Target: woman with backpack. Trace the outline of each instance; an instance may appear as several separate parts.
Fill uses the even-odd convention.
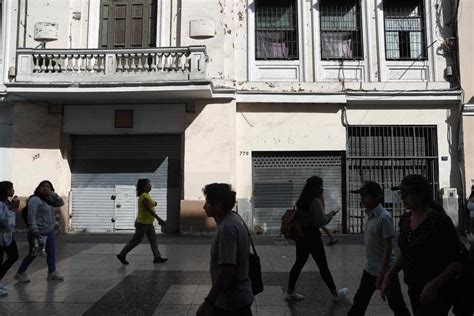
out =
[[[13,237],[13,232],[15,228],[16,214],[19,204],[19,200],[14,194],[14,190],[13,183],[8,181],[0,182],[0,296],[4,296],[8,295],[8,290],[2,282],[3,277],[13,264],[17,261],[19,256],[17,246],[14,238]],[[3,261],[4,252],[7,256],[7,260]],[[14,197],[10,203],[9,199],[10,197]]]
[[[162,219],[161,219],[155,211],[155,207],[157,203],[153,200],[149,194],[152,188],[151,183],[149,179],[139,179],[136,186],[136,190],[138,199],[138,212],[135,223],[136,230],[133,237],[124,247],[117,257],[120,262],[125,265],[130,264],[126,259],[126,255],[133,249],[141,243],[145,235],[147,236],[154,256],[154,263],[165,263],[168,259],[162,257],[158,247],[157,239],[154,224],[155,219],[158,221],[159,225],[164,225],[167,223]]]
[[[314,176],[307,179],[306,183],[296,204],[297,212],[296,219],[301,224],[303,231],[303,237],[295,241],[296,247],[296,261],[291,270],[285,300],[290,301],[296,301],[304,299],[303,295],[295,293],[295,289],[296,283],[301,271],[308,260],[310,253],[318,266],[321,276],[332,294],[334,299],[343,299],[347,294],[347,288],[337,289],[330,271],[328,267],[325,251],[320,232],[320,228],[326,225],[330,222],[337,211],[333,211],[328,214],[324,212],[323,180],[319,176]]]
[[[65,279],[56,270],[56,245],[54,228],[55,224],[56,212],[55,208],[63,206],[64,202],[60,196],[54,192],[54,187],[50,181],[45,180],[41,182],[35,190],[33,196],[29,199],[28,204],[27,224],[29,228],[28,233],[29,253],[23,260],[14,278],[21,283],[31,282],[26,273],[26,271],[37,255],[33,251],[40,238],[45,244],[45,251],[47,256],[48,272],[47,281],[61,281]]]

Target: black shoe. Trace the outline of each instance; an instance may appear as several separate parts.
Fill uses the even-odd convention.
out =
[[[167,258],[157,257],[159,258],[155,258],[153,262],[154,263],[163,263],[169,260]]]
[[[125,265],[128,265],[129,264],[128,260],[127,262],[125,256],[123,256],[119,254],[116,256],[121,263]]]

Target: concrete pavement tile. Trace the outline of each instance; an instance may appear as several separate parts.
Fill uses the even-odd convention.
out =
[[[191,305],[192,302],[195,295],[193,294],[170,293],[169,293],[167,293],[162,299],[160,302],[160,305]]]
[[[82,315],[88,308],[91,304],[80,304],[58,303],[46,303],[48,304],[40,303],[29,303],[25,307],[13,315],[18,316],[24,315],[28,316],[32,315],[39,316],[59,315],[78,316]]]
[[[288,306],[258,306],[257,305],[256,310],[258,316],[290,316],[291,312]]]
[[[197,294],[200,293],[204,294],[208,294],[211,288],[211,286],[209,285],[199,285],[196,292]]]
[[[162,306],[158,306],[153,315],[156,316],[188,316],[191,308],[191,306],[187,305],[166,305]]]
[[[286,306],[287,304],[285,300],[284,301],[284,297],[283,293],[277,294],[267,294],[261,293],[255,297],[255,303],[257,306]]]
[[[194,294],[197,292],[198,286],[199,285],[171,285],[166,293],[169,294]]]
[[[25,307],[25,303],[18,303],[20,302],[14,303],[4,302],[3,299],[5,297],[1,297],[3,298],[0,298],[0,315],[13,315],[14,313],[19,311]]]

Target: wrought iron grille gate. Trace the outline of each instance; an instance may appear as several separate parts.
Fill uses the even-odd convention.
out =
[[[379,183],[385,191],[385,206],[391,213],[394,219],[395,228],[398,228],[398,221],[404,210],[398,195],[389,189],[394,186],[399,184],[404,176],[411,174],[421,174],[427,177],[432,185],[433,197],[437,197],[439,183],[437,133],[436,126],[349,126],[347,137],[347,165],[348,184],[347,192],[359,188],[363,181],[371,180]],[[347,222],[347,231],[351,233],[363,233],[365,215],[360,203],[360,196],[350,193],[348,197]]]

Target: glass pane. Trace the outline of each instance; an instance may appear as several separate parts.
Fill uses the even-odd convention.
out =
[[[399,59],[400,57],[399,42],[399,36],[398,32],[386,32],[386,58],[389,59]]]
[[[321,29],[324,30],[356,30],[358,27],[358,16],[357,9],[355,1],[351,5],[345,1],[332,1],[330,2],[324,2],[320,7]]]
[[[423,55],[423,48],[422,33],[420,32],[410,32],[410,57],[414,59],[416,59]]]

